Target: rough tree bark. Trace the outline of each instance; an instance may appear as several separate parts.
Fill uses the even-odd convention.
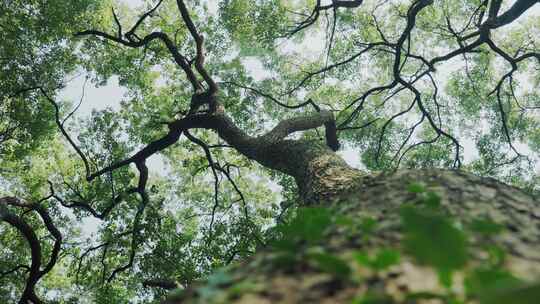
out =
[[[273,145],[270,153],[280,153],[281,157],[270,157],[263,160],[255,155],[240,151],[266,165],[294,176],[301,190],[304,204],[317,204],[334,208],[339,213],[358,218],[368,216],[375,219],[379,227],[367,241],[360,234],[356,237],[345,236],[339,228],[331,227],[323,250],[345,257],[354,250],[387,247],[399,249],[402,238],[399,213],[400,206],[413,200],[415,195],[407,190],[411,182],[420,183],[441,196],[443,206],[462,223],[481,218],[488,218],[504,227],[504,231],[488,241],[503,247],[508,253],[504,266],[517,276],[531,280],[538,279],[540,272],[540,208],[536,199],[520,190],[489,178],[483,178],[461,171],[431,169],[427,170],[404,170],[376,175],[368,175],[347,165],[332,149],[315,141],[280,140]],[[201,298],[200,288],[212,283],[203,282],[190,287],[178,297],[172,296],[166,303],[351,303],[352,299],[368,290],[382,290],[398,299],[411,292],[442,291],[433,269],[419,266],[405,257],[399,264],[382,273],[371,273],[366,270],[358,270],[365,279],[361,283],[342,281],[319,271],[308,263],[300,263],[292,269],[282,269],[273,266],[272,259],[276,254],[271,249],[263,250],[252,258],[232,266],[228,271],[235,283],[248,282],[255,287],[240,293],[234,291],[231,282],[212,287],[223,291],[210,298]],[[481,261],[486,258],[476,239],[472,241],[474,252],[473,261]],[[444,303],[433,301],[417,303]],[[225,140],[233,141],[220,133]]]

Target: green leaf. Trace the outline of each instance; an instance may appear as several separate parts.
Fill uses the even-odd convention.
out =
[[[341,226],[349,228],[354,227],[355,223],[355,221],[350,217],[345,215],[341,215],[335,218],[335,224]]]
[[[466,292],[468,296],[475,296],[489,293],[494,291],[501,287],[508,288],[512,286],[517,286],[521,285],[521,282],[508,272],[504,270],[498,269],[480,268],[476,269],[467,276],[465,280],[465,284]]]
[[[436,208],[440,207],[441,203],[441,197],[434,192],[430,191],[426,193],[426,197],[423,201],[428,207],[436,209]]]
[[[294,266],[299,261],[299,257],[293,250],[289,250],[287,251],[279,252],[274,256],[273,257],[271,261],[274,266],[278,268],[284,269],[288,269]]]
[[[390,297],[385,295],[368,295],[366,296],[357,298],[352,301],[352,304],[395,304],[394,300]]]
[[[425,192],[425,186],[423,184],[417,183],[412,183],[408,186],[407,190],[412,193],[421,193]]]
[[[381,249],[376,253],[374,257],[371,257],[364,253],[358,252],[354,254],[356,261],[361,265],[366,266],[378,271],[387,269],[389,267],[398,263],[400,259],[400,253],[394,250],[390,249]]]
[[[282,230],[285,239],[289,238],[298,238],[313,243],[321,240],[326,229],[331,223],[331,216],[330,211],[326,208],[313,207],[309,208],[299,208],[296,217],[290,224],[283,227]]]
[[[289,238],[283,237],[283,238],[271,240],[268,244],[275,250],[280,251],[284,251],[288,252],[289,251],[294,252],[296,249],[297,245],[294,241]]]
[[[452,271],[449,269],[443,268],[439,268],[437,272],[438,277],[439,281],[444,287],[449,288],[452,286]]]
[[[506,258],[506,252],[504,249],[497,246],[489,246],[487,250],[489,258],[489,263],[494,266],[499,266],[503,264]]]
[[[334,255],[329,254],[325,253],[313,253],[308,256],[315,264],[318,268],[325,272],[333,274],[341,278],[346,278],[350,276],[351,270],[348,264],[340,258]]]
[[[464,233],[455,227],[446,216],[431,210],[420,209],[409,206],[406,206],[401,209],[401,217],[405,234],[404,245],[407,251],[416,258],[419,262],[433,266],[439,271],[451,271],[462,268],[467,263],[467,241]]]
[[[490,219],[486,218],[481,218],[483,219],[475,219],[469,226],[470,229],[475,232],[481,234],[488,236],[488,235],[492,235],[500,233],[503,229],[503,226],[494,222]]]
[[[378,270],[383,270],[389,267],[398,263],[399,263],[400,259],[400,253],[394,250],[390,249],[383,249],[378,252],[373,261],[373,267]]]
[[[487,292],[481,297],[481,304],[538,304],[540,297],[540,285],[538,282],[537,284],[520,286],[521,287],[500,288],[499,290]]]
[[[368,234],[372,233],[375,229],[377,225],[377,221],[374,218],[370,217],[365,217],[360,220],[359,227],[362,232],[366,234]]]

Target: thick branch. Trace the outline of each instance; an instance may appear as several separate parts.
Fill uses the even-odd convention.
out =
[[[334,119],[333,115],[330,111],[322,110],[321,111],[312,115],[308,116],[297,117],[281,121],[281,122],[268,133],[261,137],[266,141],[276,142],[295,132],[313,129],[323,125],[327,126],[327,130],[332,134],[326,134],[330,148],[336,150],[340,147],[337,141]]]
[[[211,77],[204,67],[204,61],[205,57],[204,52],[204,37],[198,33],[196,28],[190,16],[187,8],[182,0],[177,0],[177,4],[182,17],[191,35],[194,39],[196,43],[196,54],[195,67],[199,73],[203,78],[208,85],[208,93],[211,95],[215,93],[218,89],[217,85]]]
[[[491,28],[498,28],[508,24],[514,21],[519,18],[522,14],[534,5],[540,2],[539,0],[519,0],[512,4],[514,5],[501,15],[496,18],[492,24]]]
[[[326,111],[321,111],[310,115],[289,119],[282,121],[272,130],[263,136],[257,137],[250,136],[236,126],[232,120],[225,114],[198,114],[190,115],[182,119],[177,120],[169,124],[169,132],[164,136],[148,145],[134,155],[126,159],[111,165],[97,172],[90,175],[89,180],[92,180],[101,175],[132,163],[137,163],[162,150],[167,148],[178,141],[181,134],[186,130],[197,128],[210,129],[214,130],[230,145],[249,158],[259,160],[263,160],[259,152],[265,146],[271,145],[275,144],[291,133],[315,128],[324,125],[329,132],[326,136],[330,147],[336,151],[339,146],[335,129],[332,125],[334,120],[332,112]]]
[[[41,245],[32,227],[19,217],[8,210],[5,204],[10,204],[10,202],[17,201],[16,199],[8,197],[0,198],[0,220],[7,222],[21,233],[27,241],[29,245],[31,254],[31,262],[29,274],[26,280],[26,285],[19,301],[21,304],[30,302],[38,304],[41,303],[34,290],[35,286],[41,277],[42,275],[40,270],[41,264]]]

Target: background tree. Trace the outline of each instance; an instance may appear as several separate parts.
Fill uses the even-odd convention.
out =
[[[431,299],[453,304],[481,297],[500,283],[511,291],[489,292],[500,299],[534,299],[538,290],[517,280],[533,280],[538,277],[539,228],[535,200],[526,194],[492,180],[441,168],[459,168],[520,186],[533,195],[537,191],[538,101],[538,18],[534,18],[536,1],[372,1],[212,1],[197,3],[164,0],[145,3],[139,13],[122,4],[105,1],[75,1],[67,7],[60,1],[9,1],[2,4],[5,41],[13,42],[1,48],[0,59],[6,63],[0,78],[3,122],[1,122],[3,196],[0,203],[2,253],[0,298],[21,303],[47,301],[83,301],[105,303],[158,301],[168,288],[192,286],[181,296],[202,302],[309,301],[386,303]],[[88,118],[75,115],[78,105],[59,99],[58,92],[73,71],[85,71],[91,82],[101,86],[114,74],[129,91],[119,110],[94,111]],[[205,286],[191,284],[217,268],[253,254],[258,248],[261,252],[247,262],[209,276]],[[362,171],[351,167],[335,152],[344,148],[360,153]],[[89,237],[80,224],[87,217],[97,218],[98,230]],[[159,155],[167,169],[148,168],[148,160]],[[296,206],[338,206],[329,209],[300,209]],[[283,194],[276,194],[276,183],[282,186]],[[299,286],[296,292],[285,291],[292,286]],[[404,167],[429,170],[396,170]],[[418,263],[433,267],[426,271]]]

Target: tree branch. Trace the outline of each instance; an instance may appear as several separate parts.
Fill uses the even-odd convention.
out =
[[[196,51],[195,66],[200,75],[203,77],[208,86],[208,94],[212,95],[217,92],[218,88],[216,84],[210,75],[206,70],[204,66],[205,55],[204,52],[204,37],[198,33],[194,24],[185,5],[183,0],[177,0],[177,5],[184,21],[191,35],[195,41],[196,45]]]
[[[55,226],[47,211],[37,203],[30,204],[23,202],[17,198],[13,197],[0,197],[0,221],[5,221],[16,229],[22,234],[29,244],[31,255],[31,266],[27,266],[21,265],[10,271],[12,272],[22,268],[27,268],[29,273],[27,278],[25,287],[19,301],[21,304],[30,302],[36,304],[42,303],[35,293],[35,287],[39,280],[53,268],[57,261],[61,246],[62,240],[62,236],[60,232]],[[42,251],[40,242],[33,228],[21,218],[8,210],[7,205],[25,208],[36,211],[43,221],[47,229],[55,240],[52,250],[50,254],[49,260],[43,269],[41,269]],[[49,196],[40,200],[40,202],[51,197]]]

